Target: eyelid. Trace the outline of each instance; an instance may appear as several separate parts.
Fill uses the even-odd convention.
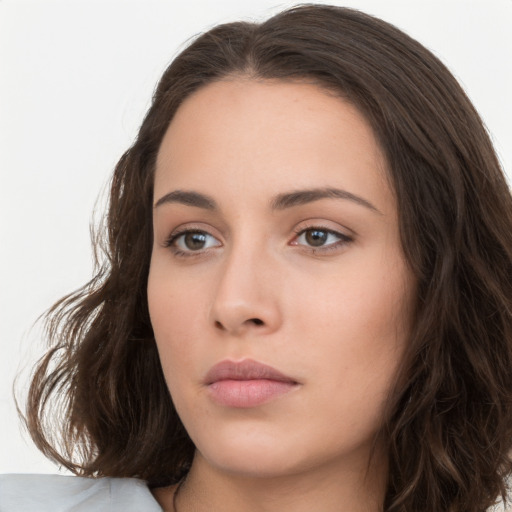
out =
[[[320,252],[326,252],[335,250],[339,250],[354,241],[354,236],[345,232],[346,231],[354,232],[347,228],[334,228],[326,225],[326,221],[317,220],[307,220],[309,221],[299,224],[294,230],[295,236],[289,245],[298,246],[305,250],[316,254]],[[339,240],[325,245],[317,246],[299,243],[297,239],[309,231],[313,231],[315,230],[323,232],[336,236]]]
[[[192,234],[200,234],[209,237],[218,241],[216,237],[212,235],[212,234],[202,230],[188,229],[186,230],[181,232],[175,233],[170,237],[167,239],[166,244],[168,246],[172,244],[177,240],[187,235]],[[200,251],[196,251],[190,250],[190,252],[198,252]]]
[[[218,230],[214,228],[209,224],[201,222],[185,222],[178,225],[167,231],[169,234],[165,238],[163,244],[167,243],[171,239],[185,233],[194,232],[202,232],[214,237],[219,240],[221,236]]]
[[[162,243],[162,247],[170,249],[173,255],[180,257],[194,257],[204,255],[210,251],[210,250],[223,245],[220,236],[212,233],[212,231],[217,231],[209,226],[206,227],[201,224],[183,224],[172,230]],[[201,233],[216,240],[216,244],[212,246],[197,250],[185,249],[177,246],[175,242],[181,237],[192,233]]]
[[[298,247],[304,251],[316,254],[339,250],[343,248],[354,241],[354,236],[346,232],[355,233],[348,228],[340,227],[333,228],[328,221],[310,219],[299,224],[293,231],[295,235],[289,243],[289,245]],[[171,234],[163,241],[162,246],[171,250],[174,255],[180,257],[196,257],[204,255],[214,249],[223,245],[219,235],[211,233],[217,231],[210,226],[206,226],[194,223],[181,225],[172,230]],[[176,242],[179,238],[191,233],[200,233],[211,239],[215,240],[215,243],[203,248],[193,249],[178,246]],[[337,238],[337,240],[326,244],[317,246],[299,242],[299,238],[309,231],[315,230],[327,233]]]

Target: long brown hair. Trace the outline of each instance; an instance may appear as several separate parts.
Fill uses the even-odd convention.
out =
[[[418,282],[417,312],[409,346],[388,405],[388,413],[382,429],[389,451],[389,479],[383,511],[390,512],[482,512],[506,493],[505,476],[511,472],[512,419],[512,198],[485,128],[463,90],[441,62],[417,42],[389,24],[354,10],[324,5],[303,5],[285,11],[260,24],[243,22],[220,25],[200,36],[173,61],[162,77],[134,145],[123,155],[114,172],[103,244],[105,255],[94,278],[78,292],[64,298],[49,311],[46,325],[51,348],[37,365],[29,392],[26,421],[35,443],[47,456],[80,475],[140,477],[153,486],[176,481],[190,468],[194,447],[176,413],[162,374],[148,313],[146,291],[152,240],[152,191],[155,160],[162,138],[178,107],[191,93],[211,82],[235,75],[258,79],[303,80],[334,92],[356,105],[371,124],[387,158],[390,179],[398,201],[400,233],[404,252]]]

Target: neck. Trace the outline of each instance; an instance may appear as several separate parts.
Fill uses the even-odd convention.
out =
[[[286,510],[297,512],[309,512],[313,510],[322,510],[322,512],[339,512],[344,509],[353,512],[381,512],[386,483],[386,466],[375,455],[371,465],[347,461],[342,465],[338,462],[313,470],[307,470],[284,476],[261,476],[233,474],[211,466],[200,454],[196,454],[191,470],[173,500],[175,488],[171,492],[161,493],[156,496],[165,511],[174,512],[263,512],[274,512]]]

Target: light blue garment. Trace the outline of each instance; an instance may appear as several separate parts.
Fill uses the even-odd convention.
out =
[[[71,476],[46,475],[8,474],[0,476],[0,512],[163,512],[144,481],[131,478],[100,478],[96,479]]]
[[[144,481],[132,478],[100,478],[96,479],[71,476],[51,475],[9,474],[0,476],[0,512],[164,512],[149,490]],[[501,504],[488,510],[491,512],[512,512],[509,508],[505,509]]]

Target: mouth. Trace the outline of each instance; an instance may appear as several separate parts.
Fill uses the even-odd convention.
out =
[[[227,360],[219,363],[211,368],[204,379],[204,383],[208,389],[209,395],[213,401],[220,405],[237,408],[249,408],[261,405],[277,398],[297,388],[299,384],[296,380],[267,365],[251,360],[245,360],[237,362]]]

